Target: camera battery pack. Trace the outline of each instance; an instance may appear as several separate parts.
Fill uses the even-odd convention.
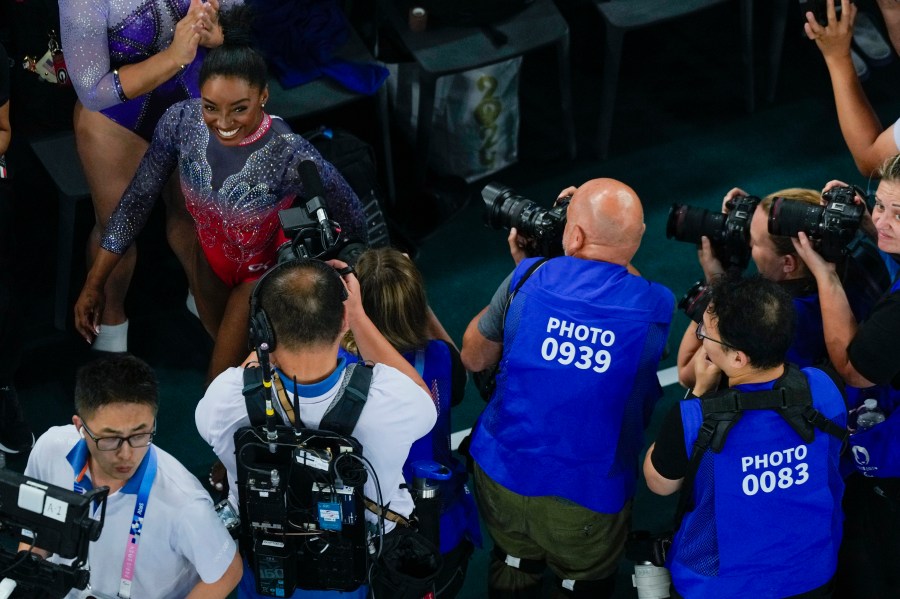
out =
[[[296,565],[296,556],[291,546],[285,537],[260,537],[255,540],[254,549],[255,570],[258,593],[272,597],[285,597],[293,594],[297,582]]]

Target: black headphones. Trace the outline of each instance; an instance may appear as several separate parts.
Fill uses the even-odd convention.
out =
[[[278,263],[263,274],[258,280],[251,293],[249,304],[249,341],[250,349],[258,349],[262,343],[266,343],[270,352],[276,348],[276,335],[269,318],[260,304],[261,291],[265,285],[265,281],[277,271],[292,267],[309,266],[322,273],[329,273],[337,279],[337,283],[340,285],[341,301],[345,301],[349,296],[345,283],[341,277],[354,271],[351,266],[338,271],[321,260],[308,258],[298,258]]]

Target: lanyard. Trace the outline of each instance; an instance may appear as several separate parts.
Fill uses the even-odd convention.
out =
[[[157,471],[157,456],[154,448],[151,444],[146,459],[146,464],[138,469],[142,472],[132,519],[127,539],[118,594],[121,599],[130,599],[139,542],[150,493]],[[85,450],[84,465],[80,468],[75,467],[77,474],[73,487],[75,491],[84,494],[87,488],[84,484],[84,476],[87,470],[87,453]]]

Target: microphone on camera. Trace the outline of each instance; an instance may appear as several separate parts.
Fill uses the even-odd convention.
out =
[[[307,197],[306,208],[308,214],[315,217],[324,236],[326,247],[331,247],[335,241],[333,231],[325,209],[325,195],[323,185],[315,162],[311,160],[302,160],[299,166],[299,174]]]

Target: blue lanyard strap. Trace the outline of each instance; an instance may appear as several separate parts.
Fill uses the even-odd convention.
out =
[[[133,492],[135,485],[137,489],[137,496],[127,539],[118,596],[123,599],[130,599],[138,546],[149,499],[149,495],[157,472],[157,456],[155,447],[151,445],[144,459],[136,472],[120,492]],[[75,475],[73,489],[77,492],[82,494],[93,488],[92,482],[85,477],[87,470],[87,461],[89,454],[85,440],[81,439],[68,456]]]

